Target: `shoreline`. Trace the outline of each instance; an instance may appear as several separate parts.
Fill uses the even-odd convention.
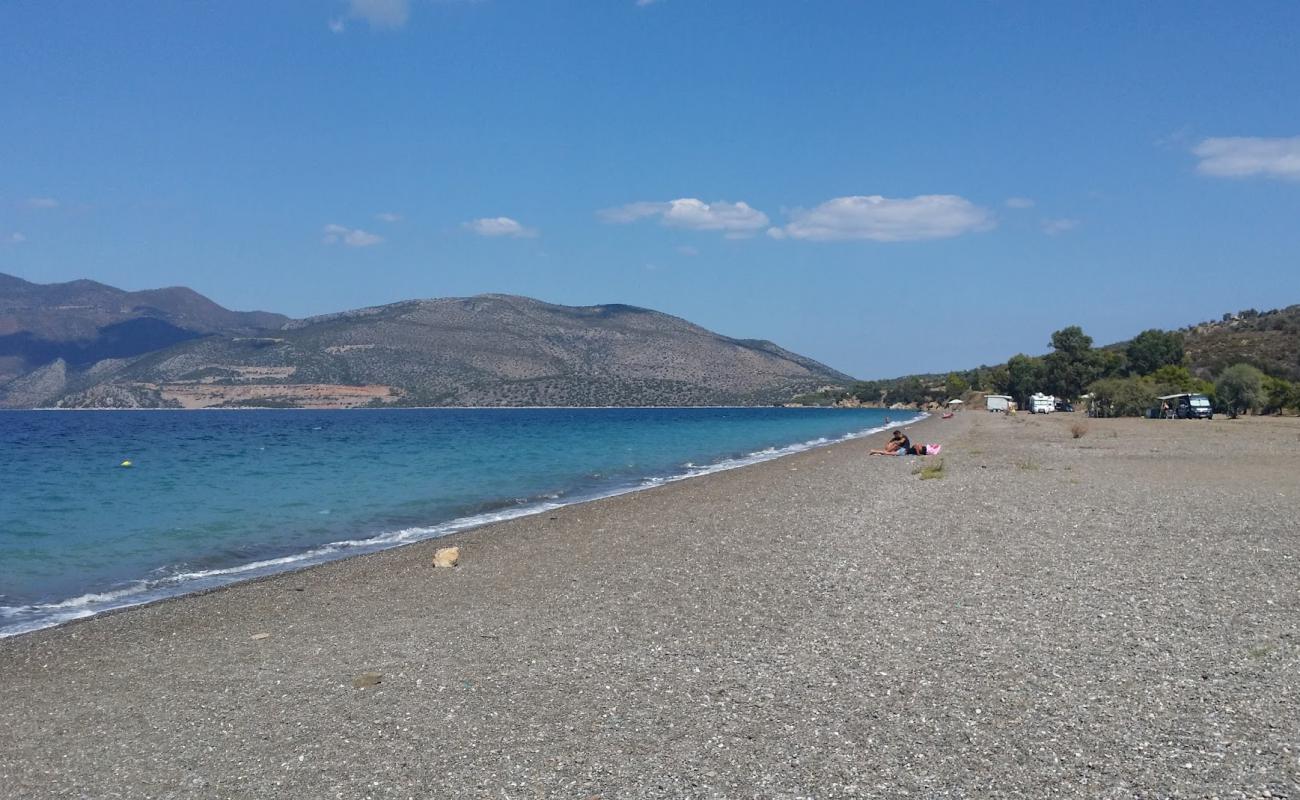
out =
[[[1071,438],[1072,414],[1012,418],[965,412],[917,424],[915,438],[943,443],[944,477],[925,481],[911,458],[868,457],[872,436],[426,542],[110,614],[0,641],[0,773],[15,796],[545,796],[760,797],[1291,796],[1300,791],[1300,537],[1296,537],[1300,425],[1295,419],[1228,421],[1087,420],[1083,438]],[[461,546],[461,566],[435,571],[428,559],[447,543]]]
[[[59,609],[92,609],[82,613],[72,610],[54,622],[11,632],[0,629],[0,641],[161,602],[220,590],[251,581],[271,579],[325,564],[357,558],[474,531],[497,524],[629,494],[655,489],[660,486],[769,462],[814,449],[832,446],[880,434],[890,427],[915,427],[933,416],[921,410],[910,422],[891,422],[834,439],[797,442],[768,451],[758,451],[742,456],[723,458],[706,465],[693,467],[685,473],[643,477],[628,485],[616,485],[560,503],[537,500],[529,504],[440,521],[402,530],[382,533],[365,540],[347,540],[323,543],[301,552],[224,567],[173,582],[163,578],[153,586],[112,588],[22,608]],[[148,409],[153,410],[356,410],[352,409]],[[414,532],[409,538],[399,538],[408,531]],[[400,537],[386,542],[382,539],[394,536]]]
[[[107,411],[121,412],[140,411],[340,411],[423,410],[604,410],[620,409],[641,410],[670,409],[753,409],[766,408],[845,410],[896,410],[900,413],[933,413],[922,409],[893,409],[885,406],[865,405],[853,406],[760,404],[756,405],[650,405],[586,406],[413,406],[399,405],[342,407],[332,406],[301,406],[295,407],[249,406],[173,407],[164,408],[154,407],[129,408],[113,407],[50,407],[28,408],[0,408],[0,412]]]

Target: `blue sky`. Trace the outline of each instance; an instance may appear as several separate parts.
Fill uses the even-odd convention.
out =
[[[1215,317],[1226,311],[1300,304],[1300,3],[871,3],[732,0],[330,0],[265,3],[47,2],[0,4],[0,270],[42,283],[86,277],[130,289],[186,284],[227,306],[302,316],[411,298],[508,291],[566,304],[622,302],[664,310],[731,336],[767,338],[863,378],[962,368],[1044,350],[1052,330],[1079,323],[1101,343]]]

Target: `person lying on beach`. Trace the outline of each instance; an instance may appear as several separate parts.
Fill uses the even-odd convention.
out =
[[[925,456],[938,455],[941,449],[941,445],[935,444],[918,444],[905,447],[899,447],[892,452],[885,450],[871,450],[869,455],[896,455],[901,456],[908,455]]]
[[[911,448],[911,444],[909,438],[899,430],[895,430],[886,445],[884,449],[871,450],[870,455],[901,455],[906,454],[907,450]]]

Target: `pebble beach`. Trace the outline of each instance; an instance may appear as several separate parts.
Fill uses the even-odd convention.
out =
[[[19,798],[900,797],[1300,798],[1300,419],[1096,420],[1077,414],[1014,416],[967,411],[910,427],[913,440],[943,443],[939,457],[871,457],[884,434],[473,530],[456,535],[0,640],[0,796]],[[435,569],[432,554],[448,544],[461,547],[456,568]]]

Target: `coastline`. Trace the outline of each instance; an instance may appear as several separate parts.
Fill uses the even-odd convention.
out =
[[[350,539],[323,543],[300,553],[257,560],[149,583],[141,580],[138,585],[89,593],[31,607],[45,610],[51,616],[23,630],[0,630],[0,640],[148,604],[221,589],[245,581],[269,578],[340,560],[361,557],[389,549],[437,539],[515,519],[532,516],[621,495],[653,489],[661,485],[782,458],[789,455],[873,435],[892,427],[910,427],[930,417],[925,411],[915,411],[916,418],[850,433],[832,440],[816,439],[722,459],[703,465],[690,465],[685,472],[659,476],[644,476],[631,484],[611,486],[586,495],[579,494],[562,502],[539,499],[524,505],[432,522],[407,529],[389,531],[367,539]],[[314,411],[323,409],[148,409],[153,410],[269,410]],[[352,409],[324,409],[342,411]]]
[[[129,408],[113,407],[61,407],[5,408],[0,411],[11,412],[92,411],[305,411],[324,412],[329,411],[348,412],[352,411],[437,410],[536,410],[657,409],[693,409],[697,408],[718,409],[786,408],[799,409],[836,409],[849,410],[867,408],[882,410],[895,410],[884,406],[865,404],[858,406],[778,405],[770,404],[754,405],[664,405],[556,406],[419,406],[398,405],[342,407],[334,406],[297,406],[293,407],[251,406],[170,407],[166,408],[154,407]],[[923,409],[899,409],[900,413],[928,413]]]
[[[1070,439],[1071,414],[1026,419],[964,412],[917,423],[915,437],[944,443],[945,477],[920,481],[913,458],[869,458],[873,436],[398,548],[126,610],[0,641],[0,772],[18,795],[351,796],[377,794],[468,796],[897,796],[904,791],[938,796],[1295,794],[1300,776],[1300,602],[1295,583],[1299,425],[1293,420],[1182,422],[1089,419],[1085,437]],[[434,571],[428,557],[448,543],[462,547],[461,567]],[[353,689],[354,677],[379,672],[380,684]]]

